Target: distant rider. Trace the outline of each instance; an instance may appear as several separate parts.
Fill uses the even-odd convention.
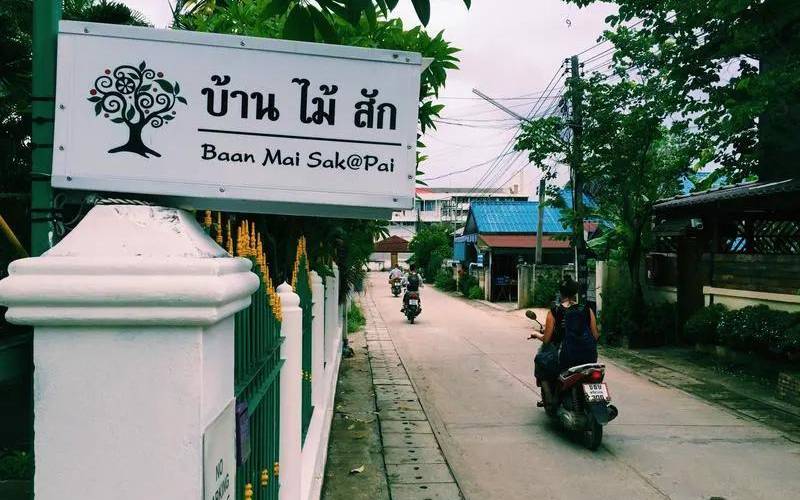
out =
[[[390,270],[389,275],[389,284],[393,283],[396,279],[402,280],[404,276],[404,273],[397,265]]]
[[[416,272],[416,266],[412,264],[408,273],[405,278],[406,291],[403,298],[403,307],[400,312],[404,312],[406,306],[408,302],[408,296],[409,292],[418,292],[421,285],[421,279],[420,275]],[[421,308],[421,299],[420,301],[420,310]]]

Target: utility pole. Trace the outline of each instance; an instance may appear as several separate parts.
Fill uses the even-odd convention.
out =
[[[543,176],[539,183],[538,198],[538,209],[537,232],[535,263],[537,266],[541,264],[542,258],[542,249],[543,227],[544,208],[546,183],[545,179]]]
[[[581,170],[582,166],[582,90],[579,59],[573,55],[570,59],[570,69],[571,75],[569,81],[571,89],[571,115],[570,124],[572,131],[572,153],[570,159],[574,221],[574,236],[576,277],[579,287],[579,302],[585,304],[587,300],[588,274],[588,267],[584,235],[583,212],[583,182]]]
[[[33,7],[32,60],[32,145],[31,192],[31,256],[38,256],[51,247],[53,207],[52,205],[53,195],[50,178],[52,169],[56,68],[56,55],[58,24],[61,17],[61,0],[34,0]]]

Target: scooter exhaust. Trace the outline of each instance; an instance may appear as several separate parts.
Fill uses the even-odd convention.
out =
[[[562,407],[560,407],[557,412],[557,416],[562,426],[568,430],[577,431],[582,430],[586,425],[586,416],[572,411],[567,410]]]
[[[609,404],[608,407],[608,422],[612,421],[613,420],[617,417],[619,412],[616,406]]]

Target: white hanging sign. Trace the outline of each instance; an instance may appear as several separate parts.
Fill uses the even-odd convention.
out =
[[[413,206],[419,81],[423,63],[420,55],[415,53],[223,35],[62,21],[58,41],[58,65],[52,185],[60,188],[155,195],[187,207],[340,216],[383,215]]]

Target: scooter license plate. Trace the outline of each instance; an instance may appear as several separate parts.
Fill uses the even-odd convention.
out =
[[[410,305],[414,305],[414,306],[418,305],[419,301],[414,299],[410,299],[409,302]]]
[[[598,383],[594,384],[583,384],[584,393],[588,402],[598,402],[609,401],[610,399],[608,392],[607,387],[605,383]]]

